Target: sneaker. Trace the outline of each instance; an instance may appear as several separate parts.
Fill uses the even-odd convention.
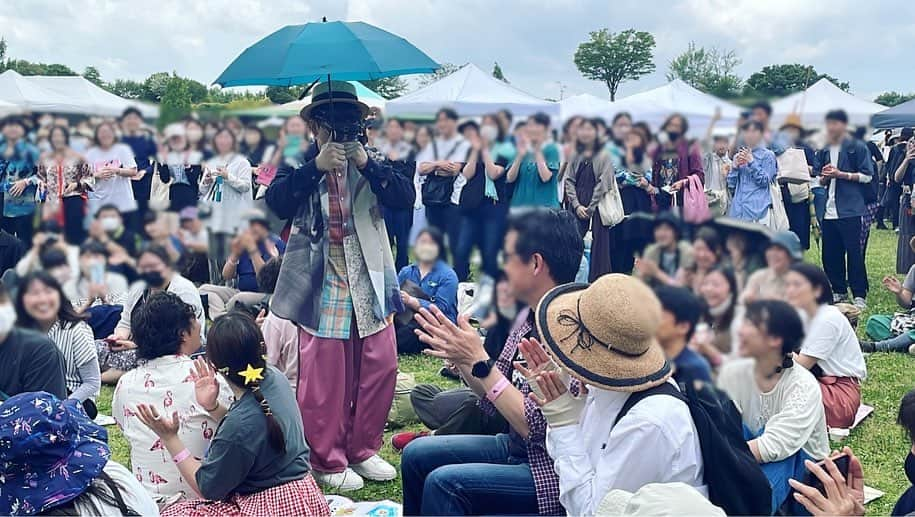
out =
[[[313,471],[312,474],[316,482],[324,488],[338,492],[350,492],[362,489],[364,486],[364,480],[352,468],[347,468],[345,471],[337,473],[324,473]]]
[[[397,476],[397,469],[376,454],[361,463],[350,466],[356,473],[367,479],[374,481],[389,481],[394,480]]]
[[[915,344],[914,344],[910,346],[908,350],[909,355],[911,355],[915,356]]]
[[[898,234],[900,231],[898,227],[897,227],[893,229],[894,233]]]
[[[875,343],[871,341],[859,340],[859,344],[860,348],[863,353],[876,353]]]
[[[853,303],[855,307],[864,312],[867,308],[867,304],[865,299],[861,297],[855,297]]]
[[[391,440],[391,444],[394,450],[401,453],[407,445],[414,440],[421,437],[429,436],[429,432],[425,431],[420,432],[403,432],[394,435]]]

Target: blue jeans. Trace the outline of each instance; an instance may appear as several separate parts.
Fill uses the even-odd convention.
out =
[[[816,218],[821,228],[822,228],[823,222],[825,216],[827,197],[827,190],[823,187],[815,187],[811,189],[813,196],[813,200]]]
[[[401,464],[405,515],[538,515],[536,491],[532,473],[528,464],[514,459],[510,456],[508,435],[501,434],[496,436],[458,435],[424,437],[411,442],[404,451]]]
[[[910,336],[909,331],[898,336],[882,341],[874,343],[875,347],[878,352],[896,352],[907,353],[912,344],[915,344],[915,340]]]
[[[474,245],[479,249],[482,259],[482,272],[496,280],[499,274],[498,255],[504,237],[507,215],[507,206],[503,204],[495,204],[490,200],[484,199],[478,208],[471,212],[462,214],[460,218],[460,226],[458,240],[454,250],[454,265],[455,271],[460,281],[467,281],[469,276],[469,259]]]
[[[760,464],[762,470],[769,481],[772,491],[772,511],[773,515],[787,501],[792,489],[788,483],[789,478],[804,482],[807,471],[804,461],[812,458],[802,449],[790,457],[780,461]],[[763,434],[764,428],[757,433],[753,433],[744,424],[744,436],[747,441],[757,438]],[[792,512],[791,515],[807,515],[807,513],[796,513]],[[797,504],[793,500],[788,503]]]

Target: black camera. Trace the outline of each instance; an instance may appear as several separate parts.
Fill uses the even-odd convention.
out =
[[[365,138],[365,124],[361,121],[351,121],[341,122],[331,123],[332,137],[332,141],[338,143],[357,142],[364,142]]]

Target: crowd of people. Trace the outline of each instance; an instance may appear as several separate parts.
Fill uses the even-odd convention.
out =
[[[448,107],[437,111],[433,126],[382,116],[359,101],[351,84],[316,85],[310,105],[284,123],[276,140],[234,118],[204,124],[194,118],[154,130],[131,108],[117,120],[11,117],[0,122],[2,190],[0,321],[0,514],[325,515],[330,511],[322,491],[347,492],[401,475],[405,515],[543,514],[595,515],[648,495],[672,510],[687,501],[696,513],[863,514],[863,468],[851,449],[831,455],[828,430],[853,426],[867,373],[863,352],[915,350],[915,235],[910,200],[915,168],[915,139],[909,128],[877,145],[850,131],[844,111],[828,113],[818,151],[796,116],[772,129],[769,104],[757,103],[726,137],[714,117],[703,138],[692,139],[688,119],[673,113],[656,132],[623,112],[609,120],[573,116],[554,132],[555,122],[542,112],[517,121],[508,110],[466,119]],[[403,454],[400,472],[378,454],[395,392],[399,353],[441,358],[443,376],[462,381],[459,389],[421,384],[408,393],[411,407],[430,431],[394,434],[392,445]],[[887,219],[899,230],[898,274],[882,281],[906,312],[870,318],[866,331],[875,341],[858,341],[852,315],[865,309],[869,285],[864,261],[871,225],[883,228]],[[113,385],[112,415],[130,447],[130,470],[112,460],[106,430],[94,422],[101,384]],[[915,394],[901,402],[899,421],[915,442]],[[821,242],[823,269],[803,260],[812,236]],[[898,515],[915,511],[915,497],[908,493],[897,504]]]

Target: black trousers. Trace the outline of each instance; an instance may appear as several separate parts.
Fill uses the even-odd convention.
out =
[[[409,264],[409,237],[412,227],[413,209],[395,209],[385,208],[384,215],[385,223],[389,238],[390,244],[395,247],[396,252],[395,259],[395,267],[398,272],[404,267]]]
[[[439,229],[446,237],[448,247],[453,250],[458,244],[460,226],[459,221],[460,217],[459,206],[450,203],[445,205],[430,206],[426,205],[426,217],[429,226]]]
[[[867,275],[863,251],[861,244],[861,216],[845,218],[824,220],[822,230],[822,260],[825,272],[828,277],[835,295],[846,296],[849,286],[855,297],[867,298]]]
[[[410,396],[413,407],[417,415],[424,425],[435,431],[437,435],[493,435],[508,431],[507,421],[497,412],[491,416],[484,412],[478,405],[479,397],[469,388],[464,387],[446,390],[431,384],[419,384],[413,390]]]
[[[27,249],[31,247],[35,229],[36,214],[32,214],[16,217],[11,217],[3,216],[0,225],[6,232],[16,236],[24,243]]]
[[[66,241],[73,245],[81,245],[86,239],[88,235],[84,225],[86,210],[86,201],[80,196],[69,196],[62,199],[62,209],[64,213],[64,233]]]

